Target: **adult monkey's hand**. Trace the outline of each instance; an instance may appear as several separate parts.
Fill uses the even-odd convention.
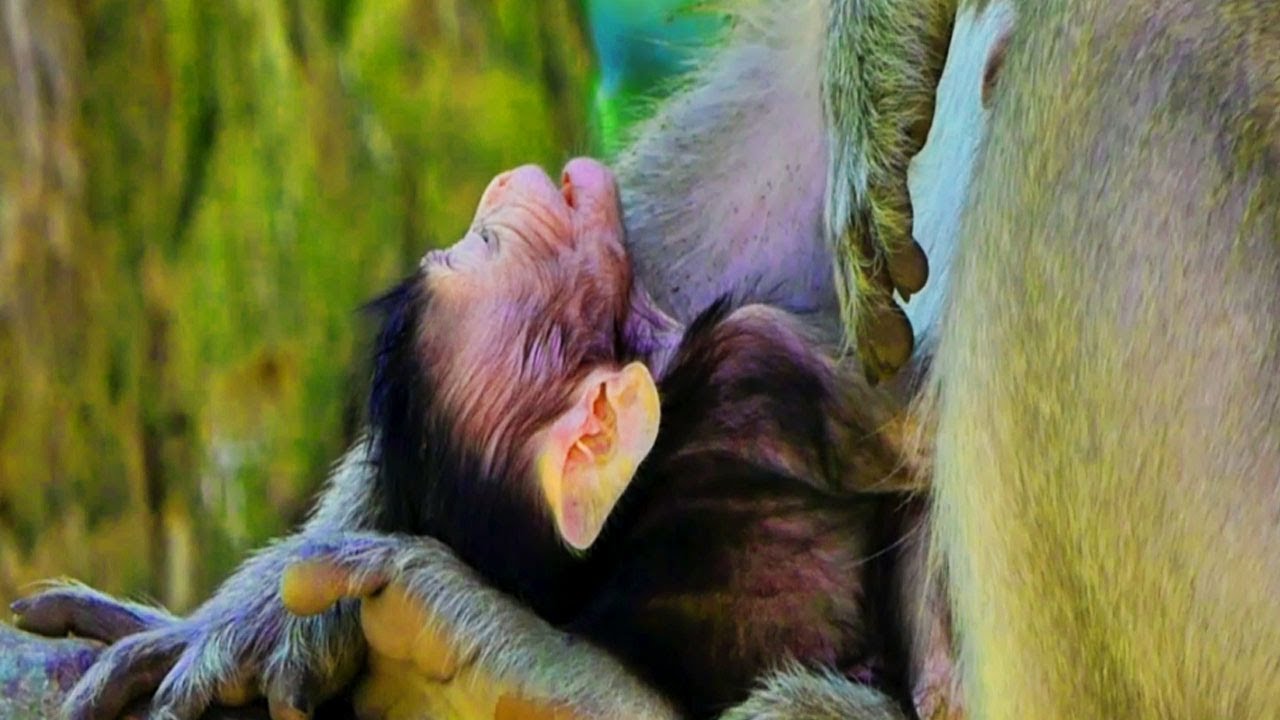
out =
[[[353,704],[362,720],[415,720],[428,718],[584,720],[588,718],[676,718],[676,713],[664,699],[644,685],[607,654],[557,630],[503,594],[488,587],[439,542],[428,538],[357,533],[335,534],[306,546],[283,575],[280,594],[287,609],[302,616],[321,613],[343,598],[359,598],[361,623],[368,645],[368,671],[356,687]]]
[[[83,611],[90,610],[93,596],[90,592],[77,595],[67,604],[52,599],[57,596],[72,598],[65,590],[55,590],[55,596],[47,596],[38,613],[27,617],[30,621],[44,624],[46,630],[53,625],[71,626],[83,620],[85,629],[98,632],[99,637],[53,638],[30,633],[0,622],[0,718],[58,718],[59,707],[78,680],[100,655],[103,646],[99,641],[115,634],[111,627],[124,628],[127,622],[112,623],[130,611],[129,607],[106,596],[99,596],[102,602],[92,606],[103,611],[100,616],[85,615]],[[201,720],[269,720],[265,705],[239,708],[216,708],[205,714]],[[127,708],[119,720],[145,720],[150,717],[147,702],[138,702]],[[80,614],[77,619],[69,614]]]
[[[822,83],[823,107],[829,150],[824,216],[827,238],[834,252],[839,298],[845,327],[852,330],[864,369],[871,382],[891,377],[906,364],[914,351],[913,327],[894,295],[904,304],[925,285],[929,266],[923,250],[914,238],[912,205],[907,182],[908,161],[924,146],[933,115],[933,102],[947,48],[954,9],[953,2],[913,3],[874,0],[870,2],[831,2]]]

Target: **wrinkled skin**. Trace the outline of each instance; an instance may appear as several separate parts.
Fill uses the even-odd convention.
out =
[[[538,166],[524,166],[496,176],[482,196],[470,230],[448,249],[430,252],[423,258],[424,282],[434,298],[422,325],[429,331],[438,327],[466,328],[466,332],[435,332],[422,345],[426,364],[438,372],[437,383],[453,392],[443,399],[440,411],[482,447],[502,436],[519,437],[506,429],[513,418],[545,419],[573,362],[612,351],[615,327],[624,317],[632,275],[623,246],[617,194],[612,173],[594,160],[576,159],[567,164],[558,188]],[[529,338],[532,327],[558,334],[553,338]]]

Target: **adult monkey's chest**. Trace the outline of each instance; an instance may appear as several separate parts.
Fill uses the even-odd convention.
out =
[[[979,150],[986,139],[989,115],[984,89],[989,90],[1000,54],[1014,26],[1015,12],[1010,0],[998,0],[989,3],[963,2],[958,11],[944,68],[937,90],[934,116],[926,144],[909,165],[908,180],[914,216],[914,234],[929,259],[930,277],[923,289],[911,298],[904,308],[916,332],[917,345],[921,352],[933,353],[943,302],[947,292],[957,236]]]

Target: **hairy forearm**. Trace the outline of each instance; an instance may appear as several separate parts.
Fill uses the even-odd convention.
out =
[[[335,467],[310,518],[298,533],[272,543],[245,561],[189,619],[199,628],[220,627],[224,642],[238,648],[260,643],[273,649],[262,658],[260,671],[269,676],[298,675],[303,669],[286,667],[307,656],[314,664],[306,670],[307,675],[325,679],[322,695],[331,694],[348,681],[364,658],[364,640],[359,628],[358,608],[353,600],[341,602],[325,613],[304,619],[286,611],[280,597],[280,580],[287,565],[297,559],[300,550],[317,534],[370,528],[375,522],[375,503],[369,440],[363,437],[353,445]],[[228,653],[202,653],[200,672],[187,675],[191,682],[233,676],[239,659]]]
[[[189,619],[198,627],[221,627],[225,642],[238,648],[260,643],[273,649],[260,660],[259,672],[271,677],[303,677],[321,680],[320,696],[328,696],[348,682],[363,661],[365,644],[360,628],[357,602],[351,600],[340,602],[324,613],[310,617],[300,617],[287,612],[280,597],[280,581],[286,568],[315,536],[328,533],[370,529],[376,525],[376,502],[370,439],[363,437],[352,446],[334,468],[310,518],[298,533],[270,544],[241,565]],[[201,671],[187,676],[193,681],[233,676],[237,659],[230,654],[203,653]],[[305,669],[288,667],[305,657],[311,664]]]
[[[270,649],[256,660],[259,674],[319,683],[317,690],[321,698],[333,695],[352,678],[364,660],[365,644],[360,628],[358,604],[354,601],[344,601],[322,614],[310,617],[297,617],[286,610],[280,596],[280,580],[286,568],[311,536],[305,531],[279,541],[256,553],[222,584],[215,595],[193,613],[188,620],[198,632],[206,628],[217,628],[220,636],[218,644],[238,648],[258,646]],[[231,653],[205,652],[200,654],[198,672],[186,675],[180,682],[213,682],[220,678],[234,677],[243,658]]]
[[[826,5],[815,0],[772,0],[741,4],[725,42],[650,119],[639,127],[634,142],[616,159],[629,254],[638,277],[665,311],[686,324],[720,296],[729,295],[735,302],[764,302],[798,312],[835,310],[831,266],[820,223],[826,167],[826,137],[823,131],[818,79]]]
[[[674,712],[665,699],[642,683],[606,652],[555,628],[506,595],[490,587],[444,545],[430,538],[366,533],[341,533],[319,541],[302,554],[333,570],[318,576],[359,592],[381,591],[363,601],[363,626],[370,643],[371,681],[358,695],[357,706],[370,705],[394,717],[419,717],[412,712],[398,714],[381,705],[433,707],[438,706],[482,708],[489,715],[500,702],[528,702],[531,706],[564,708],[577,717],[675,718]]]
[[[374,440],[369,434],[363,434],[349,449],[334,467],[311,514],[300,532],[305,533],[379,529],[378,505]]]

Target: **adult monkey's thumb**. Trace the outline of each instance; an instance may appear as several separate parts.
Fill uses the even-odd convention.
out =
[[[282,576],[280,591],[283,605],[296,615],[314,615],[324,612],[343,598],[361,598],[361,628],[372,651],[395,660],[411,660],[423,676],[437,682],[451,680],[465,660],[459,657],[451,634],[441,627],[431,612],[401,583],[389,584],[390,577],[383,571],[356,570],[332,559],[319,558],[298,561],[287,567]]]
[[[374,594],[383,588],[388,582],[386,575],[379,572],[357,571],[334,561],[322,559],[299,560],[287,567],[282,576],[280,587],[280,595],[285,608],[296,615],[307,616],[324,612],[340,600],[348,597],[361,598]]]

